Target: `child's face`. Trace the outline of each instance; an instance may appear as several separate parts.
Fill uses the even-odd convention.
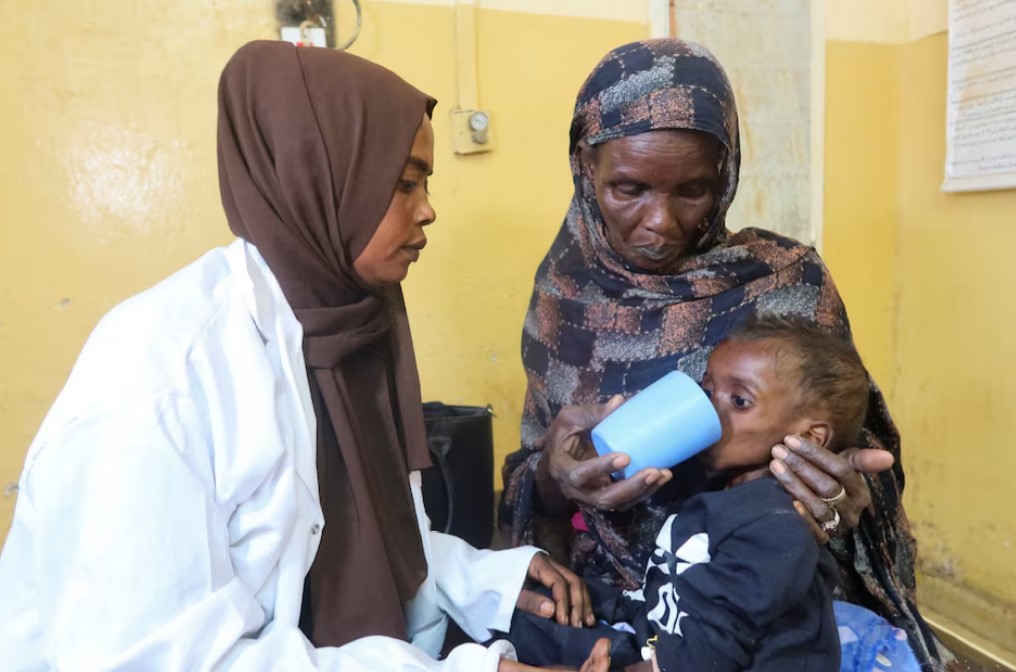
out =
[[[769,461],[770,450],[789,434],[798,433],[803,423],[798,402],[798,376],[791,366],[780,365],[773,342],[728,340],[717,346],[711,355],[701,385],[710,397],[721,421],[722,439],[701,454],[701,459],[708,470],[721,471],[764,465]]]

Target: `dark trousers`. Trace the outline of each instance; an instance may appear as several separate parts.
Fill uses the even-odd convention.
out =
[[[585,662],[597,640],[607,638],[611,643],[611,668],[616,669],[642,661],[641,646],[651,635],[644,613],[635,613],[635,604],[624,598],[620,590],[597,581],[587,581],[597,623],[592,627],[575,627],[560,625],[554,620],[541,617],[519,610],[514,614],[507,638],[515,646],[520,662],[535,666],[563,665],[578,668]],[[637,634],[616,630],[608,624],[625,621],[635,628]],[[538,592],[551,596],[546,589],[538,588]]]

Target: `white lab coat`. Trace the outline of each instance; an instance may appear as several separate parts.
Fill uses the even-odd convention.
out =
[[[324,522],[319,504],[315,451],[315,425],[302,352],[302,330],[267,265],[252,245],[238,241],[213,251],[161,283],[115,308],[98,324],[27,454],[14,520],[0,560],[0,667],[6,670],[372,670],[495,670],[500,656],[514,654],[508,643],[460,645],[443,663],[435,662],[451,615],[475,640],[487,640],[491,630],[506,630],[535,548],[496,552],[474,549],[459,539],[431,531],[423,508],[418,471],[410,477],[430,574],[405,610],[410,644],[390,638],[367,637],[337,648],[313,648],[298,629],[304,578],[315,556]]]

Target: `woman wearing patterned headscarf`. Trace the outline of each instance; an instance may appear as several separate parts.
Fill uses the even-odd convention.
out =
[[[524,670],[505,643],[461,645],[438,663],[449,614],[476,640],[487,641],[495,630],[507,630],[516,606],[576,624],[587,615],[580,581],[533,548],[481,552],[452,537],[431,532],[422,505],[419,470],[428,464],[417,372],[400,284],[426,242],[424,228],[436,218],[425,189],[434,155],[430,114],[436,102],[385,69],[347,53],[257,41],[238,50],[220,78],[218,152],[221,197],[234,240],[115,309],[96,328],[28,453],[13,523],[0,560],[0,645],[5,669],[176,670]],[[610,662],[603,642],[583,668],[605,672]],[[553,601],[522,587],[527,577],[551,589]]]
[[[639,585],[666,509],[707,486],[707,475],[692,462],[669,469],[647,469],[629,479],[613,482],[609,475],[628,463],[625,455],[596,456],[582,434],[626,398],[676,368],[699,380],[711,350],[736,325],[755,312],[808,318],[830,333],[851,337],[844,306],[816,250],[763,229],[745,229],[733,235],[724,222],[737,190],[740,157],[737,114],[730,84],[717,60],[699,45],[668,38],[629,44],[613,50],[596,67],[579,92],[572,123],[570,148],[574,195],[559,234],[539,268],[523,334],[522,348],[528,383],[522,426],[522,449],[506,458],[500,525],[515,544],[534,542],[570,552],[573,570],[629,589]],[[943,654],[917,611],[914,599],[914,545],[902,504],[903,473],[900,463],[900,438],[874,381],[863,441],[870,449],[853,449],[837,456],[796,436],[773,448],[772,473],[802,505],[820,540],[828,539],[841,567],[840,597],[870,606],[906,630],[920,659],[935,664]]]

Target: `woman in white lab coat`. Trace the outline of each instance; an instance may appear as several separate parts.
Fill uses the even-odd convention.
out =
[[[450,615],[478,642],[507,629],[517,605],[576,624],[592,618],[581,582],[531,546],[498,552],[473,549],[458,539],[429,531],[420,493],[419,469],[428,465],[415,359],[399,283],[425,244],[424,228],[436,218],[425,189],[433,164],[433,137],[429,117],[435,102],[385,69],[345,53],[258,41],[242,48],[225,68],[220,85],[219,152],[220,187],[227,220],[238,241],[214,251],[110,312],[95,329],[28,453],[12,528],[0,559],[0,662],[9,670],[519,670],[507,643],[461,645],[442,663],[436,662]],[[601,642],[583,669],[606,671],[609,657]],[[553,588],[554,602],[522,589],[527,578]]]

